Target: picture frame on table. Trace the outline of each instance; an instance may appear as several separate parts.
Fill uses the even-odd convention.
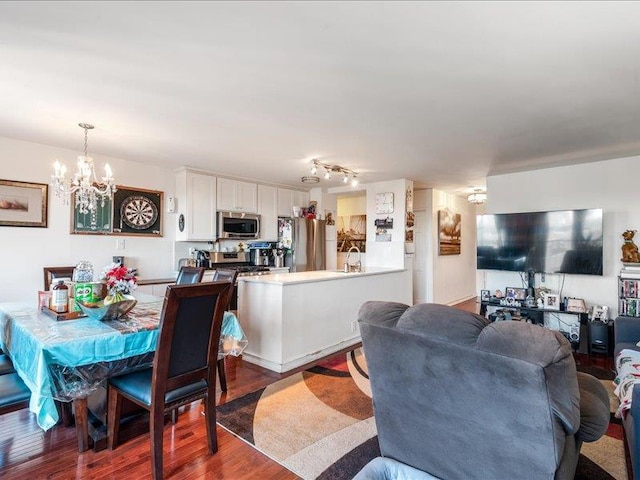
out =
[[[33,227],[46,228],[48,217],[48,184],[6,180],[0,180],[0,226],[29,227]]]
[[[543,301],[543,308],[549,310],[560,310],[560,296],[557,294],[544,293],[542,297]]]
[[[524,301],[526,298],[526,290],[525,288],[513,287],[506,287],[505,292],[505,298],[510,298],[519,301]]]
[[[491,300],[491,294],[490,290],[481,290],[480,295],[481,301],[483,302],[487,302]]]

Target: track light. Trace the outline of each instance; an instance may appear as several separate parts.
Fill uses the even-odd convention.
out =
[[[343,183],[347,185],[350,181],[353,187],[358,186],[357,173],[339,165],[323,163],[316,159],[313,159],[310,169],[311,177],[302,177],[303,179],[303,183],[309,183],[309,181],[305,181],[304,179],[317,178],[316,175],[319,169],[324,169],[323,177],[327,180],[331,180],[332,173],[341,174]]]

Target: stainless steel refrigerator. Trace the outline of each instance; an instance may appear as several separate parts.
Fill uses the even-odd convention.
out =
[[[285,266],[289,267],[291,272],[297,272],[326,269],[326,261],[325,220],[298,218],[279,217],[278,222],[278,239],[288,251],[285,257]]]

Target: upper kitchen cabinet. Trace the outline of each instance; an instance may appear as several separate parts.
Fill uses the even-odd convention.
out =
[[[258,208],[257,203],[257,185],[254,183],[245,182],[223,178],[217,178],[217,209],[223,211],[229,211],[257,213]]]
[[[309,193],[304,191],[292,190],[288,189],[278,188],[278,216],[292,217],[293,213],[293,206],[299,206],[305,209],[309,204]]]
[[[187,170],[181,170],[177,175],[176,191],[178,215],[176,241],[210,241],[216,238],[216,176],[198,173]]]
[[[260,238],[267,241],[276,241],[278,237],[277,188],[275,187],[264,185],[258,185],[258,212],[261,217],[261,231]]]

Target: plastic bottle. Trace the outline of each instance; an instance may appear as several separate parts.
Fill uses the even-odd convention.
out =
[[[52,288],[51,307],[52,310],[59,313],[64,313],[68,312],[68,307],[69,291],[68,287],[63,280],[59,280],[57,284]]]

